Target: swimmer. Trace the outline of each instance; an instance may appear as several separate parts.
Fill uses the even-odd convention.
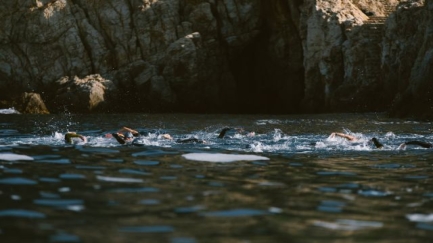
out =
[[[117,141],[120,144],[125,144],[133,141],[134,136],[131,132],[127,132],[123,134],[119,133],[115,133],[111,134]]]
[[[131,143],[135,140],[133,139],[140,136],[140,133],[137,131],[133,129],[127,127],[123,127],[120,129],[115,133],[110,134],[106,134],[105,137],[109,138],[114,137],[117,141],[117,142],[121,144]],[[159,137],[166,139],[171,140],[173,139],[170,134],[163,134]]]
[[[400,150],[405,149],[407,145],[414,145],[419,146],[425,148],[432,148],[433,146],[433,144],[427,142],[419,141],[409,141],[407,142],[401,143],[397,149]],[[377,138],[372,138],[371,142],[372,141],[375,144],[376,148],[383,148],[383,144],[379,142]]]
[[[354,136],[347,134],[342,133],[338,133],[334,132],[335,133],[330,133],[332,134],[328,137],[330,138],[341,137],[353,142],[358,140],[358,138]]]
[[[169,134],[163,134],[161,135],[160,136],[160,137],[168,140],[173,140],[173,137]]]
[[[379,142],[377,138],[373,137],[371,140],[374,144],[376,147],[376,148],[380,149],[383,148],[383,144]]]
[[[74,143],[73,138],[79,138],[83,141],[82,142],[86,143],[87,141],[86,137],[82,135],[78,134],[75,132],[67,132],[64,137],[65,141],[65,143],[72,144]]]
[[[193,138],[178,139],[177,138],[176,143],[208,143],[204,140],[198,139],[199,138],[191,137]],[[225,137],[227,132],[231,130],[235,130],[239,132],[239,133],[243,133],[244,131],[244,130],[240,128],[236,128],[224,127],[220,132],[217,138],[221,139]],[[255,134],[254,132],[250,132],[245,135],[249,136],[254,136]]]
[[[116,132],[119,134],[123,134],[121,133],[125,134],[129,132],[130,133],[135,137],[137,137],[141,134],[139,132],[133,129],[127,127],[123,127]]]
[[[200,139],[194,138],[187,138],[185,139],[178,139],[177,138],[176,143],[185,143],[183,144],[188,143],[206,143],[206,141]]]
[[[424,148],[432,148],[433,146],[433,144],[427,142],[419,141],[407,141],[409,142],[405,142],[399,145],[398,149],[400,150],[405,149],[407,145],[415,145],[420,146]]]
[[[109,138],[114,137],[120,145],[121,144],[125,144],[133,141],[134,137],[138,137],[140,134],[139,132],[130,128],[126,127],[123,127],[116,132],[117,133],[106,134],[105,137]]]
[[[235,128],[225,127],[227,128],[223,128],[220,132],[218,138],[224,138],[227,132],[231,130],[236,130],[238,133],[243,134],[244,134],[249,137],[255,136],[255,132],[246,132],[241,128]]]
[[[355,142],[359,140],[360,139],[352,135],[341,133],[333,133],[328,137],[330,138],[341,137],[347,139],[348,141]],[[376,148],[380,149],[383,148],[383,144],[379,142],[380,141],[376,138],[374,137],[369,141],[372,141]]]

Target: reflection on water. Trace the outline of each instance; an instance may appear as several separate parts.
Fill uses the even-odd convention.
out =
[[[432,142],[431,123],[388,119],[376,114],[354,114],[295,116],[171,115],[52,115],[44,116],[9,114],[0,116],[0,242],[255,242],[430,242],[433,234],[433,195],[432,172],[433,150],[409,146],[404,150],[396,150],[402,142],[415,139]],[[146,135],[139,139],[139,146],[125,146],[103,136],[125,125],[144,131]],[[89,139],[87,144],[64,145],[63,134],[68,131],[78,131]],[[224,139],[216,138],[222,127],[241,127],[246,131],[255,131],[254,137],[232,132]],[[354,143],[341,139],[331,139],[328,135],[335,131],[352,133],[361,138]],[[206,140],[206,143],[178,144],[175,139],[193,138]],[[376,150],[369,140],[375,136],[386,146]],[[159,135],[167,132],[174,136],[173,140],[164,139]]]

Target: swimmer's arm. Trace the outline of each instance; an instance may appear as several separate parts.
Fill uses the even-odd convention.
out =
[[[81,138],[80,139],[84,142],[88,141],[87,140],[86,137],[85,137],[82,135],[78,134],[74,132],[75,133],[67,133],[65,136],[65,141],[69,143],[73,142],[72,141],[71,139],[75,137]]]
[[[224,138],[225,135],[227,131],[231,130],[233,128],[229,128],[227,127],[223,129],[222,129],[219,134],[218,138]]]
[[[127,127],[123,127],[117,132],[119,133],[130,132],[135,136],[139,135],[139,132],[133,129]]]
[[[125,144],[125,140],[118,134],[117,133],[113,133],[112,136],[119,142],[117,143],[124,144]]]
[[[77,137],[81,139],[82,141],[86,141],[86,137],[82,136],[84,135],[76,134],[74,134],[70,137],[72,138],[73,137]]]
[[[348,139],[349,141],[353,141],[357,140],[356,137],[346,134],[340,133],[332,133],[330,137],[332,138],[336,136]]]
[[[173,140],[173,137],[169,134],[164,134],[160,136],[163,138],[169,140]]]

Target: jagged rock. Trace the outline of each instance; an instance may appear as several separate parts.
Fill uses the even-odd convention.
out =
[[[16,101],[17,105],[16,107],[17,109],[20,113],[29,114],[49,114],[49,112],[45,105],[45,104],[41,98],[40,94],[34,93],[23,93],[20,98]]]
[[[86,113],[94,111],[98,112],[105,111],[110,111],[110,105],[114,105],[110,102],[110,98],[113,98],[115,87],[112,81],[103,78],[98,74],[90,75],[82,79],[76,77],[64,77],[58,80],[57,83],[60,87],[54,101],[56,106],[72,112]]]
[[[433,83],[431,79],[433,72],[433,0],[412,0],[399,5],[396,12],[392,15],[388,21],[383,44],[383,59],[385,81],[386,89],[393,91],[395,95],[387,98],[393,100],[390,115],[401,117],[413,116],[425,118],[433,118],[433,100],[431,99],[433,92]]]
[[[311,5],[304,5],[306,13],[301,21],[305,23],[304,27],[304,54],[306,94],[303,103],[304,110],[311,112],[325,111],[356,112],[386,110],[386,105],[383,98],[385,92],[381,83],[381,51],[380,46],[382,39],[382,30],[387,17],[400,1],[395,0],[383,1],[356,0],[352,1],[342,1],[320,0],[315,2],[305,1]],[[367,16],[364,12],[375,12],[374,16]]]

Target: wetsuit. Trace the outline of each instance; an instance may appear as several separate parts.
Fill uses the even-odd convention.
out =
[[[117,134],[119,133],[112,133],[112,135],[118,142],[118,143],[122,144],[126,144],[129,140],[130,138],[132,142],[132,140],[133,136],[137,136],[139,135],[137,132],[137,135],[132,134],[131,132],[128,132],[123,135],[124,136]]]
[[[126,142],[124,138],[118,134],[116,133],[112,133],[112,135],[118,142],[118,143],[123,144],[127,143]]]
[[[377,138],[373,137],[375,138],[372,138],[372,140],[374,144],[376,147],[377,148],[383,148],[383,144],[379,142]]]
[[[424,148],[432,148],[433,146],[433,144],[427,142],[419,141],[410,141],[403,143],[406,145],[416,145],[420,146]]]
[[[204,143],[204,140],[202,140],[195,138],[189,138],[185,139],[178,139],[177,138],[176,143]]]

